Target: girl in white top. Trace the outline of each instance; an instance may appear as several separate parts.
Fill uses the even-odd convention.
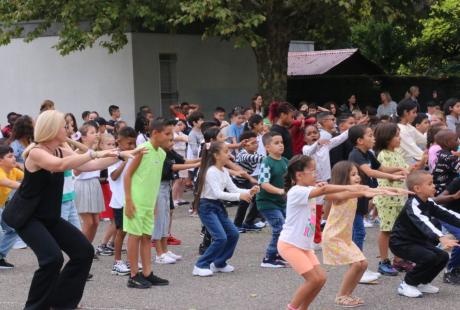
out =
[[[209,146],[203,149],[202,155],[201,168],[198,176],[197,197],[200,197],[199,202],[198,214],[203,224],[211,235],[212,241],[210,245],[196,263],[193,270],[193,275],[200,276],[211,276],[215,272],[232,272],[235,268],[227,263],[227,260],[231,258],[236,247],[239,235],[237,228],[229,218],[224,206],[221,200],[232,201],[236,201],[243,200],[249,203],[252,199],[252,196],[259,191],[259,187],[255,186],[249,190],[236,187],[232,181],[228,171],[224,166],[229,162],[229,155],[228,146],[222,142],[212,142]]]
[[[398,125],[400,132],[400,136],[401,140],[399,149],[398,150],[401,154],[408,165],[412,165],[416,162],[421,160],[424,152],[418,145],[426,145],[427,140],[426,135],[422,134],[416,130],[416,128],[411,125],[415,119],[417,115],[417,105],[413,101],[409,100],[405,100],[399,104],[397,108],[398,114],[400,119]]]
[[[368,186],[356,185],[331,185],[323,183],[316,184],[315,176],[317,171],[315,162],[311,157],[302,155],[296,155],[289,162],[285,183],[287,194],[286,219],[278,241],[278,250],[280,254],[292,267],[295,271],[305,279],[304,283],[297,289],[295,294],[287,306],[287,310],[307,309],[314,299],[319,293],[326,281],[326,273],[321,267],[313,249],[313,241],[315,233],[316,221],[315,198],[327,194],[343,192],[354,192],[368,190]]]
[[[188,136],[183,133],[185,126],[184,121],[178,120],[174,128],[173,137],[174,144],[173,149],[175,151],[183,157],[186,158],[186,153],[188,138]],[[189,203],[183,199],[184,190],[188,176],[188,170],[181,170],[178,172],[179,178],[175,180],[172,189],[172,194],[173,200],[175,205],[181,205]]]

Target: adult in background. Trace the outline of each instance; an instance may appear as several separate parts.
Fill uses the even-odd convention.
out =
[[[259,114],[257,115],[263,116],[263,98],[261,94],[255,94],[252,98],[251,102],[251,106],[254,113],[255,114]]]
[[[387,116],[393,117],[397,115],[397,102],[393,101],[391,96],[389,92],[382,92],[380,95],[381,104],[378,106],[377,111],[377,117],[380,117],[384,115],[389,115]]]
[[[39,268],[34,274],[31,284],[25,309],[76,309],[82,297],[94,254],[94,249],[84,235],[75,227],[60,217],[65,170],[76,169],[87,171],[98,170],[116,162],[121,155],[127,157],[130,153],[119,153],[115,150],[99,151],[90,151],[84,154],[77,154],[68,149],[61,147],[67,138],[66,125],[63,114],[57,111],[44,111],[37,119],[34,134],[36,143],[32,143],[24,152],[25,162],[25,175],[17,193],[24,197],[40,197],[39,201],[32,215],[25,225],[17,230],[18,235],[25,241],[37,256]],[[65,252],[70,259],[61,271],[64,260],[61,250]]]
[[[409,97],[408,99],[412,101],[412,102],[416,104],[417,108],[417,112],[421,112],[421,108],[418,100],[419,94],[420,96],[420,91],[418,86],[411,86],[409,89],[408,94],[409,92]]]
[[[355,94],[351,94],[346,103],[342,104],[339,109],[340,111],[340,113],[351,114],[355,111],[359,111],[360,109],[357,103],[357,99]]]

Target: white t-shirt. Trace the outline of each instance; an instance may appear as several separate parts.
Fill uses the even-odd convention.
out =
[[[94,170],[96,171],[82,172],[77,176],[74,178],[77,180],[85,180],[95,178],[99,178],[100,176],[100,170]]]
[[[149,138],[144,134],[140,133],[139,133],[136,139],[136,146],[140,146],[139,145],[144,143],[148,141]]]
[[[119,209],[124,207],[125,203],[125,197],[123,180],[129,164],[129,162],[126,164],[122,172],[119,177],[115,180],[111,179],[111,174],[124,162],[119,161],[114,164],[108,167],[108,179],[110,187],[112,194],[109,206],[114,209]]]
[[[310,192],[316,187],[308,186],[310,187],[295,185],[287,192],[286,217],[285,223],[278,239],[305,250],[309,250],[313,249],[316,223],[316,207],[314,198],[309,199]]]

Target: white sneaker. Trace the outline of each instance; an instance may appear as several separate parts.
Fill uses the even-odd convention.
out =
[[[367,219],[364,219],[364,227],[367,228],[372,228],[374,225],[372,222]]]
[[[417,288],[420,292],[425,293],[431,294],[435,294],[439,293],[439,288],[434,286],[429,283],[427,284],[421,284],[417,286]]]
[[[366,272],[367,272],[372,275],[378,278],[379,278],[383,275],[381,273],[372,271],[372,270],[367,269]]]
[[[372,273],[367,270],[366,270],[363,275],[359,282],[359,283],[364,284],[372,284],[376,282],[379,278],[375,273]]]
[[[166,252],[168,253],[164,253],[168,256],[176,260],[177,261],[182,260],[182,256],[176,254],[171,251]]]
[[[27,247],[27,245],[22,239],[18,238],[18,239],[13,246],[13,249],[26,249]]]
[[[211,263],[210,266],[210,268],[213,273],[217,272],[228,273],[232,272],[236,269],[234,267],[228,264],[225,267],[221,268],[216,267],[214,263]]]
[[[321,243],[314,243],[314,251],[322,251],[322,247]]]
[[[398,288],[398,293],[401,295],[411,298],[416,298],[421,297],[424,295],[422,293],[417,287],[409,285],[403,281],[402,281],[399,287]]]
[[[192,274],[195,276],[206,277],[211,276],[213,275],[213,271],[210,269],[200,268],[196,266],[195,265]]]
[[[128,275],[130,272],[130,268],[122,261],[118,261],[114,262],[111,273],[114,275],[123,275],[121,276]]]
[[[165,253],[164,253],[160,256],[156,256],[155,262],[158,264],[172,264],[176,263],[176,259],[173,258],[169,256]]]
[[[266,223],[265,223],[261,221],[258,222],[254,224],[257,228],[262,228],[266,227]]]

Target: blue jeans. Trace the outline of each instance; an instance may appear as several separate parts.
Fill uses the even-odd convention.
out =
[[[460,248],[455,246],[452,250],[450,258],[447,267],[448,271],[450,271],[454,268],[459,268],[460,266]],[[458,240],[460,239],[460,228],[449,224],[444,222],[441,222],[442,226]]]
[[[4,259],[13,246],[17,240],[18,236],[15,230],[7,225],[3,220],[2,217],[3,208],[0,208],[0,227],[1,225],[0,232],[0,259]],[[2,233],[3,230],[3,235]]]
[[[360,213],[357,212],[353,223],[353,230],[352,239],[354,243],[358,246],[361,251],[363,251],[363,247],[366,234],[365,228],[364,225],[364,216]]]
[[[239,237],[239,233],[233,222],[228,217],[228,215],[222,203],[218,200],[200,199],[198,214],[203,224],[211,235],[212,239],[210,246],[206,250],[199,258],[195,265],[199,268],[209,269],[212,262],[218,268],[224,268],[227,264],[227,260],[231,258],[236,247]]]
[[[266,253],[266,258],[275,258],[278,253],[277,246],[279,236],[285,221],[285,214],[282,210],[276,209],[271,210],[259,210],[263,217],[267,220],[270,225],[272,229],[272,238],[267,248]]]
[[[79,216],[77,210],[75,206],[74,200],[70,200],[70,201],[63,202],[61,206],[61,218],[62,218],[80,230],[81,230],[81,225]]]

